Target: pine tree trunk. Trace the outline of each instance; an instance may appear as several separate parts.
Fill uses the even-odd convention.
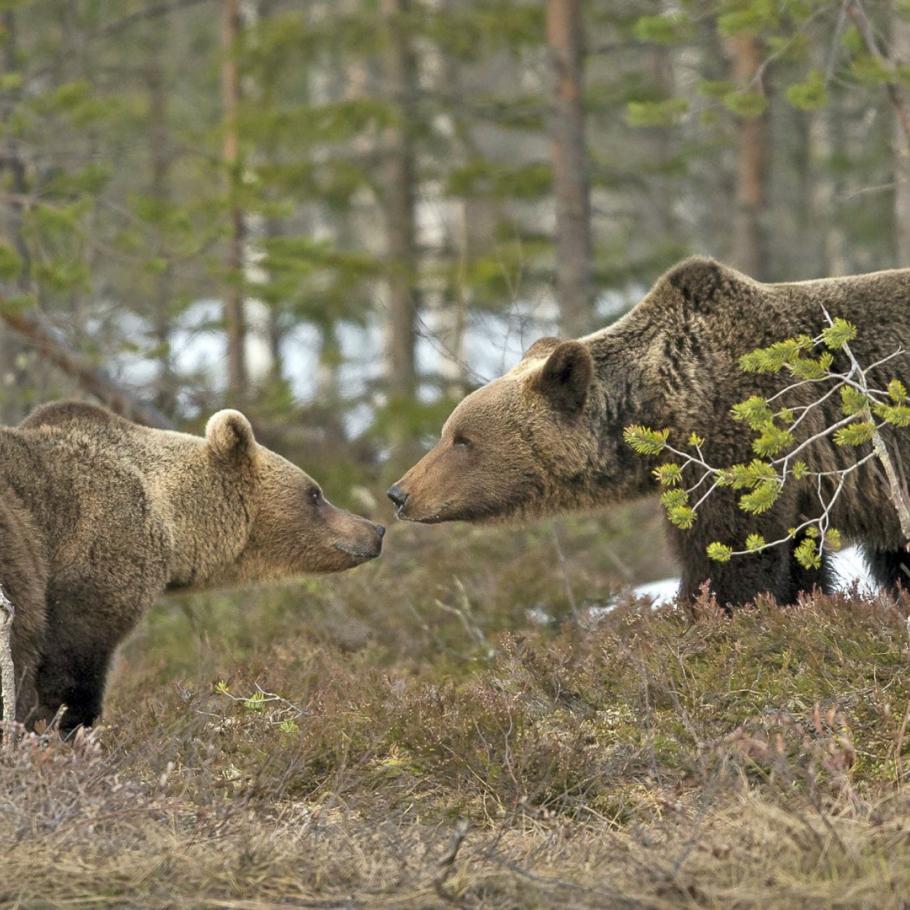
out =
[[[592,253],[589,180],[583,102],[583,56],[580,0],[547,0],[546,17],[548,51],[554,78],[550,126],[551,152],[556,210],[556,288],[562,333],[570,337],[581,334],[592,327]]]
[[[245,352],[246,326],[243,287],[245,219],[237,195],[241,175],[240,168],[238,125],[237,119],[241,97],[241,88],[237,49],[241,33],[241,22],[239,0],[222,0],[222,45],[223,57],[221,74],[224,121],[223,159],[228,180],[229,216],[230,226],[225,263],[226,269],[226,281],[224,295],[224,319],[226,328],[228,381],[228,396],[233,401],[242,401],[247,395],[247,368]]]
[[[740,122],[737,151],[736,205],[734,225],[733,260],[736,267],[756,278],[766,278],[768,271],[766,241],[763,222],[766,199],[765,192],[766,174],[769,157],[769,118],[767,112],[757,117],[743,117]],[[733,78],[737,85],[745,89],[750,87],[762,61],[762,48],[758,39],[750,35],[742,35],[729,39],[733,55]]]
[[[147,73],[149,100],[151,177],[149,190],[151,197],[160,203],[168,204],[170,200],[170,177],[171,159],[170,140],[167,121],[167,96],[161,60],[167,31],[160,31],[160,39],[153,42]],[[167,413],[174,412],[176,387],[171,351],[171,322],[173,287],[173,269],[164,247],[167,241],[160,235],[157,254],[165,259],[164,265],[154,278],[152,306],[153,329],[158,361],[158,372],[155,402],[158,408]]]
[[[388,332],[387,386],[394,398],[411,398],[416,392],[416,366],[415,359],[417,307],[415,283],[416,275],[415,212],[415,158],[412,135],[414,116],[413,108],[417,74],[416,61],[403,17],[411,10],[410,0],[380,0],[380,11],[383,19],[385,44],[382,57],[382,69],[385,88],[397,113],[397,124],[389,129],[386,136],[386,159],[382,201],[386,228],[389,275],[387,280]]]
[[[910,267],[910,139],[907,135],[900,117],[896,115],[895,119],[893,145],[895,190],[894,198],[896,265],[900,267]],[[905,67],[910,65],[910,21],[895,11],[892,18],[891,37],[891,57],[897,66]]]
[[[657,197],[654,201],[656,222],[661,235],[659,239],[662,244],[676,239],[679,235],[678,219],[674,210],[674,205],[678,200],[678,195],[666,177],[659,177]],[[667,46],[657,45],[649,51],[653,82],[661,98],[670,98],[676,96],[676,81],[671,50]],[[674,153],[674,143],[678,141],[675,128],[671,126],[662,126],[651,129],[653,154],[655,162],[663,174]]]
[[[0,157],[0,178],[11,190],[11,200],[3,206],[0,230],[11,241],[21,262],[21,267],[15,283],[20,292],[28,292],[30,270],[30,253],[22,232],[22,211],[28,191],[25,165],[21,156],[14,131],[10,131],[5,143],[6,149]],[[22,350],[22,339],[12,332],[6,331],[0,334],[0,363],[2,367],[2,380],[20,390],[27,384],[28,380],[20,364],[19,354]],[[17,59],[18,47],[15,15],[12,10],[6,10],[0,19],[3,31],[2,65],[4,74],[11,74],[17,71]],[[18,98],[18,89],[9,89],[3,92],[0,108],[0,123],[7,124],[14,111]],[[13,408],[4,408],[0,416],[0,422],[7,423],[16,420],[20,403],[16,402]]]

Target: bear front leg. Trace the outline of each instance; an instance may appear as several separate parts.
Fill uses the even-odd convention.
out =
[[[781,603],[791,602],[790,574],[787,570],[788,553],[784,547],[770,549],[755,555],[736,557],[725,563],[700,558],[698,554],[690,551],[684,555],[680,594],[684,599],[693,599],[698,596],[705,582],[709,582],[709,590],[724,609],[733,608],[755,600],[756,596],[767,593]]]
[[[707,554],[708,544],[717,541],[741,549],[748,533],[758,530],[769,542],[786,536],[787,522],[780,516],[790,511],[782,508],[775,514],[765,514],[760,522],[739,510],[734,496],[728,490],[719,490],[708,505],[700,511],[694,527],[688,530],[670,529],[672,542],[682,565],[681,596],[686,599],[696,598],[706,581],[710,581],[709,589],[723,608],[728,609],[753,601],[760,594],[770,595],[780,603],[792,602],[792,581],[790,549],[787,545],[774,546],[755,554],[735,556],[725,563],[710,559]]]
[[[44,649],[36,677],[36,685],[40,702],[39,717],[50,720],[63,704],[67,706],[60,725],[62,733],[67,734],[80,725],[90,726],[100,715],[110,659],[115,649],[132,628],[153,600],[154,592],[147,590],[137,597],[132,592],[142,589],[136,584],[105,584],[105,577],[85,570],[77,570],[54,577],[48,587],[47,602],[47,632]],[[127,569],[111,559],[108,563],[108,575],[115,579],[128,578]]]
[[[106,678],[113,648],[102,646],[98,643],[84,650],[68,649],[59,649],[46,656],[39,667],[37,679],[37,690],[40,706],[37,712],[37,719],[52,720],[62,705],[67,706],[60,720],[60,731],[66,737],[78,726],[91,726],[101,713]]]

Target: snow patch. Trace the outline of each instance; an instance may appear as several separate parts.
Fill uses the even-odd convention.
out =
[[[841,591],[851,590],[855,584],[861,594],[869,595],[874,594],[878,587],[870,575],[859,547],[851,546],[833,556],[832,565],[836,581],[836,588]],[[676,577],[647,583],[633,587],[630,591],[637,597],[651,598],[653,607],[673,604],[679,591],[680,579]],[[615,609],[623,595],[619,595],[605,604],[592,606],[585,611],[585,619],[589,622],[595,622]]]

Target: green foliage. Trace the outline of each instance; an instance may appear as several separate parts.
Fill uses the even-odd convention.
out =
[[[744,401],[734,405],[731,412],[734,419],[746,423],[753,429],[758,429],[772,419],[773,414],[767,400],[754,394]]]
[[[798,109],[808,111],[817,110],[825,106],[828,102],[828,94],[825,84],[825,77],[821,70],[812,69],[802,82],[794,83],[787,87],[785,94],[789,103]]]
[[[910,406],[904,404],[898,405],[877,404],[872,408],[876,416],[880,417],[887,423],[897,427],[905,427],[910,426]]]
[[[471,198],[514,199],[528,200],[539,199],[550,191],[552,184],[551,170],[545,162],[536,162],[519,167],[505,167],[483,159],[475,159],[452,169],[447,176],[447,191],[455,196]]]
[[[794,548],[794,557],[799,564],[804,568],[808,570],[819,569],[822,564],[821,554],[820,554],[817,541],[808,535]]]
[[[806,380],[837,383],[815,401],[773,411],[769,398],[755,394],[731,407],[732,419],[746,424],[754,432],[753,449],[762,458],[726,467],[711,466],[700,452],[705,440],[692,433],[688,443],[698,454],[674,453],[684,461],[659,466],[652,474],[666,489],[660,497],[671,523],[680,528],[690,527],[697,517],[685,490],[678,487],[686,467],[692,468],[695,489],[712,476],[716,486],[741,491],[737,507],[749,515],[762,515],[774,507],[789,481],[800,482],[812,476],[842,478],[854,467],[810,472],[807,462],[787,454],[797,443],[794,432],[804,416],[837,391],[840,397],[840,410],[847,417],[859,417],[843,426],[811,430],[815,437],[800,444],[800,449],[815,440],[830,436],[838,446],[855,447],[871,442],[877,430],[872,415],[897,428],[910,427],[910,406],[905,385],[896,377],[886,384],[887,401],[881,401],[882,390],[864,392],[866,374],[854,366],[847,376],[833,372],[833,351],[841,349],[856,337],[856,326],[838,317],[815,339],[803,334],[750,352],[740,358],[740,366],[745,372],[776,373],[786,369],[799,381],[792,387],[803,385]],[[806,569],[820,567],[825,546],[834,551],[841,547],[841,536],[836,529],[824,530],[832,503],[821,501],[822,514],[788,530],[788,538],[795,538],[802,529],[802,538],[794,549],[794,558]],[[629,427],[626,438],[639,452],[658,451],[666,441],[642,427]],[[762,534],[754,532],[747,535],[744,552],[755,552],[784,542],[767,542]],[[712,560],[727,561],[736,553],[731,546],[716,541],[707,548]],[[828,348],[816,357],[811,354],[818,344]]]
[[[736,115],[745,119],[753,119],[759,117],[767,111],[769,104],[768,98],[760,91],[744,91],[738,90],[726,94],[723,98],[723,103],[726,108]]]
[[[732,558],[733,552],[732,547],[718,542],[712,542],[707,547],[706,551],[707,555],[711,560],[723,563],[728,561]]]
[[[698,85],[698,91],[706,97],[721,100],[736,90],[735,84],[726,80],[702,80]]]
[[[840,317],[835,317],[832,321],[831,325],[822,330],[821,335],[823,343],[831,350],[837,350],[843,348],[845,344],[855,339],[857,332],[855,325]]]
[[[749,2],[727,2],[722,5],[722,10],[717,20],[718,29],[724,35],[732,36],[737,34],[758,32],[775,27],[779,20],[779,8],[777,3],[772,0],[749,0]]]
[[[21,270],[23,265],[21,257],[15,249],[8,243],[0,243],[0,280],[7,281],[11,281],[18,275]]]
[[[833,355],[829,352],[823,352],[817,358],[801,357],[794,357],[787,365],[794,377],[801,380],[815,380],[827,378],[833,364]]]
[[[739,505],[742,510],[750,514],[761,514],[771,508],[780,496],[781,486],[779,482],[774,480],[760,482],[749,492],[742,495],[739,500]]]
[[[653,474],[661,486],[676,486],[682,481],[682,471],[681,466],[675,463],[667,463],[660,465],[654,469]]]
[[[812,338],[807,335],[801,335],[794,338],[788,339],[774,343],[768,347],[757,349],[742,356],[739,361],[741,369],[747,372],[766,373],[777,372],[797,359],[802,353],[812,349]]]
[[[647,427],[639,425],[632,425],[625,428],[623,433],[624,441],[639,454],[646,455],[656,455],[661,453],[666,446],[669,435],[669,429],[656,431]]]
[[[689,110],[688,100],[681,98],[671,98],[658,101],[629,101],[626,108],[626,119],[629,125],[635,127],[657,127],[669,125],[675,122]]]
[[[907,391],[905,386],[899,379],[892,379],[886,386],[887,392],[892,402],[896,404],[902,404],[907,398]]]
[[[875,432],[875,425],[873,421],[869,420],[861,420],[846,425],[838,429],[833,436],[836,445],[852,447],[863,445],[871,441]]]
[[[671,524],[681,529],[690,529],[695,523],[697,516],[696,510],[687,505],[678,505],[667,509],[667,517]]]
[[[667,517],[671,524],[682,529],[687,529],[693,526],[697,516],[695,511],[689,504],[688,495],[685,490],[676,487],[665,490],[661,495],[660,500],[665,509]]]
[[[870,407],[870,401],[868,397],[856,388],[848,385],[843,385],[840,390],[841,404],[841,409],[845,416],[851,416],[865,412]]]
[[[793,436],[789,430],[776,424],[772,419],[759,424],[759,434],[753,442],[753,449],[758,455],[767,457],[778,454],[793,444]]]
[[[641,16],[636,20],[633,30],[635,36],[639,41],[665,45],[672,45],[680,43],[689,39],[692,33],[692,23],[690,18],[680,13],[664,13],[657,15],[647,15]]]
[[[855,56],[851,64],[851,74],[859,82],[867,86],[878,87],[896,81],[895,74],[892,68],[877,57],[867,53],[860,53]]]
[[[728,486],[735,490],[744,489],[751,489],[762,483],[776,481],[778,475],[773,465],[766,461],[755,459],[748,464],[737,464],[717,472],[716,479],[721,486]]]

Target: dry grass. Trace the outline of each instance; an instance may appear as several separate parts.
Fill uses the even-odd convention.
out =
[[[387,559],[346,576],[291,587],[163,604],[125,649],[110,692],[103,726],[71,746],[36,736],[0,757],[0,905],[7,907],[502,907],[896,908],[910,905],[910,792],[908,788],[910,683],[909,602],[814,597],[788,610],[763,603],[728,620],[703,603],[693,616],[628,601],[592,629],[578,622],[588,604],[608,598],[625,563],[640,572],[633,545],[602,546],[622,528],[585,520],[561,528],[561,562],[548,527],[522,533],[394,528]],[[648,509],[614,518],[651,527]],[[545,610],[554,620],[542,626],[530,611]]]

